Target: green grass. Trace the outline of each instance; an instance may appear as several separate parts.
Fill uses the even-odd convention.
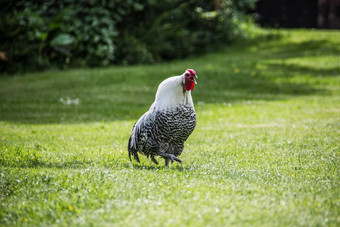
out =
[[[271,32],[276,38],[263,38],[248,44],[239,44],[205,56],[158,65],[51,71],[0,78],[0,226],[76,226],[80,225],[107,226],[329,226],[340,226],[339,165],[340,119],[340,31],[317,31],[293,30]],[[186,147],[181,157],[184,166],[175,163],[165,169],[163,160],[158,167],[142,155],[141,164],[129,163],[126,146],[130,131],[134,123],[151,105],[158,84],[166,77],[182,73],[187,68],[193,68],[198,72],[199,78],[193,94],[198,121],[196,129],[186,143]]]

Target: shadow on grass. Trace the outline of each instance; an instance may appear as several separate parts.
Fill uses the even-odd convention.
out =
[[[171,170],[182,171],[186,171],[190,169],[190,167],[186,167],[182,165],[176,163],[170,164],[169,163],[169,167],[166,167],[165,164],[161,164],[157,165],[153,164],[146,165],[135,163],[122,163],[122,167],[123,166],[126,168],[131,168],[141,170]]]
[[[291,82],[289,78],[293,75],[298,78],[308,74],[312,76],[336,76],[340,73],[338,68],[322,69],[316,69],[312,67],[297,65],[273,63],[265,62],[269,59],[282,59],[302,57],[311,55],[318,56],[339,53],[339,48],[333,46],[326,40],[314,40],[299,42],[289,41],[285,42],[270,40],[266,42],[259,41],[246,45],[234,46],[213,54],[193,59],[153,66],[135,66],[123,68],[93,69],[84,71],[68,72],[73,75],[56,77],[51,75],[40,75],[36,81],[33,77],[23,77],[8,84],[0,86],[0,121],[16,122],[34,124],[66,124],[71,123],[125,120],[136,120],[149,108],[153,101],[157,86],[165,77],[160,78],[158,75],[160,70],[164,75],[174,71],[179,73],[189,66],[197,69],[199,75],[198,84],[193,92],[194,101],[204,103],[227,103],[248,100],[277,100],[286,98],[290,96],[321,94],[328,93],[325,89],[317,88],[304,80]]]
[[[25,161],[11,162],[0,163],[0,166],[6,167],[17,168],[45,168],[66,169],[85,169],[93,165],[93,161],[80,161],[60,162],[61,163],[55,162],[47,162],[39,160],[27,159]]]
[[[304,66],[303,66],[296,64],[279,64],[271,63],[267,65],[271,70],[275,71],[286,72],[285,76],[288,77],[296,75],[309,75],[313,77],[332,77],[339,76],[340,74],[340,67],[332,67],[325,69],[319,68],[315,68]]]
[[[185,167],[181,165],[175,163],[171,164],[167,167],[163,164],[158,165],[152,164],[146,164],[132,163],[128,161],[123,162],[120,160],[114,161],[116,160],[111,160],[108,162],[103,163],[94,161],[90,161],[76,160],[61,162],[51,162],[43,161],[33,157],[32,158],[24,157],[26,158],[16,161],[18,162],[8,161],[0,163],[0,166],[4,167],[17,168],[34,168],[38,169],[42,168],[63,169],[86,169],[96,167],[107,169],[125,169],[148,170],[167,170],[186,171],[190,169],[189,167]]]

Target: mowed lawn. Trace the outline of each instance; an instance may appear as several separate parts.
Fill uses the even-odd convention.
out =
[[[273,30],[270,36],[264,36],[247,44],[238,44],[207,55],[157,65],[119,66],[104,68],[50,71],[11,76],[0,76],[0,225],[7,226],[278,226],[340,226],[340,35],[340,31]],[[198,84],[192,93],[197,114],[197,127],[185,144],[185,149],[182,155],[183,165],[175,163],[166,168],[162,159],[158,167],[142,155],[140,164],[129,162],[127,150],[127,142],[133,125],[152,103],[158,84],[169,76],[181,74],[187,68],[194,68],[199,76]]]

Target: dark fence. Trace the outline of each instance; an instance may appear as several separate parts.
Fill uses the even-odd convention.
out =
[[[340,29],[340,0],[268,0],[259,0],[257,3],[256,17],[259,24],[263,26],[275,27],[292,28],[319,28],[336,29]]]

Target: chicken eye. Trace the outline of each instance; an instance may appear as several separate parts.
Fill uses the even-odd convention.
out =
[[[189,74],[186,74],[186,77],[189,77]]]

